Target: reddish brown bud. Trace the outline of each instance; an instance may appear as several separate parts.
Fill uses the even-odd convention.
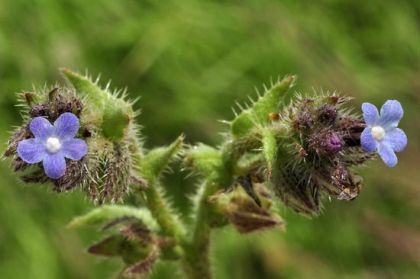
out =
[[[276,112],[273,112],[269,114],[269,119],[272,121],[278,121],[280,118],[280,114]]]
[[[302,112],[299,116],[296,123],[296,128],[300,130],[301,131],[306,131],[308,130],[313,126],[314,122],[314,121],[311,114],[308,112]]]
[[[32,135],[28,127],[25,124],[25,126],[18,128],[14,133],[8,143],[8,146],[4,154],[5,157],[9,157],[14,155],[16,154],[16,150],[19,142],[30,137]]]
[[[24,99],[28,106],[31,107],[35,101],[36,99],[36,94],[32,92],[25,92],[20,95],[24,98]]]
[[[231,224],[241,233],[249,233],[275,227],[283,227],[284,223],[280,216],[270,211],[271,203],[268,193],[264,186],[261,184],[256,184],[250,196],[249,189],[246,193],[243,187],[236,187],[232,192],[220,192],[211,197],[211,202],[215,203],[223,215],[225,215]]]
[[[145,274],[149,273],[152,269],[159,257],[159,254],[157,250],[151,253],[144,259],[139,261],[133,265],[124,270],[124,274],[128,275],[129,276]]]
[[[332,124],[335,122],[337,115],[337,110],[334,106],[328,105],[324,105],[318,109],[318,119],[321,123],[328,124]]]
[[[47,104],[36,104],[38,105],[34,105],[30,111],[30,115],[32,118],[41,116],[48,117],[50,112],[50,106]]]

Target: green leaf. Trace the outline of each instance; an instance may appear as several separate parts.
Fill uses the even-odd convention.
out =
[[[132,217],[136,218],[140,220],[146,225],[148,229],[153,230],[157,230],[158,226],[152,217],[149,211],[145,209],[141,208],[136,208],[128,206],[116,205],[106,205],[94,209],[84,215],[74,218],[68,225],[69,228],[77,228],[82,226],[91,225],[97,225],[109,220],[116,219],[124,217]]]
[[[88,252],[95,255],[107,256],[110,257],[115,256],[119,256],[121,255],[122,247],[126,247],[128,242],[127,238],[121,235],[112,235],[92,245],[88,248]]]
[[[204,144],[199,144],[194,146],[187,151],[184,161],[184,164],[188,167],[193,169],[201,174],[205,176],[210,176],[213,171],[218,168],[223,164],[222,159],[221,152],[214,148]]]
[[[152,251],[147,257],[143,259],[128,267],[124,270],[124,274],[128,276],[132,276],[144,274],[151,272],[152,268],[159,258],[159,253],[156,251]]]
[[[266,160],[269,173],[270,174],[272,170],[277,153],[277,142],[276,137],[272,130],[268,129],[263,129],[262,132],[262,136],[263,152],[265,159]]]
[[[107,102],[105,106],[104,111],[103,121],[101,125],[103,136],[113,141],[118,141],[124,138],[127,132],[131,118],[130,113],[127,114],[128,108],[122,104],[120,105],[114,105],[122,101],[116,99],[116,102],[111,105]]]
[[[141,164],[143,176],[147,179],[153,179],[158,176],[166,169],[173,159],[175,159],[179,153],[182,149],[184,141],[184,136],[180,135],[171,145],[163,147],[155,148],[145,155]]]
[[[96,106],[96,109],[100,110],[104,108],[106,100],[109,98],[109,94],[103,90],[97,85],[88,78],[70,70],[66,68],[61,68],[60,70],[65,77],[76,90],[79,95],[87,98],[90,103]]]
[[[270,88],[265,91],[264,95],[257,100],[250,108],[242,111],[231,123],[231,131],[234,137],[240,137],[244,136],[250,132],[256,125],[261,124],[268,123],[270,119],[269,114],[273,112],[278,112],[280,104],[285,96],[287,91],[293,86],[293,81],[295,80],[295,76],[289,76],[276,83]]]
[[[68,69],[61,69],[62,73],[75,89],[77,94],[85,98],[84,106],[86,106],[85,113],[85,117],[90,119],[89,120],[100,127],[103,135],[106,138],[113,141],[120,141],[124,139],[128,129],[130,122],[134,117],[134,112],[130,103],[112,94],[106,90],[101,89],[98,85],[88,78],[72,71]]]

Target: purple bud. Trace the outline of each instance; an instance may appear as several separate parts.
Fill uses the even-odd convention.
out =
[[[331,131],[328,129],[322,129],[320,130],[314,131],[311,135],[309,139],[309,145],[310,149],[314,150],[318,155],[330,157],[335,155],[337,153],[342,150],[343,146],[342,140],[338,133]]]
[[[342,143],[340,137],[335,133],[333,133],[327,137],[326,147],[326,151],[329,153],[336,153],[342,150]]]

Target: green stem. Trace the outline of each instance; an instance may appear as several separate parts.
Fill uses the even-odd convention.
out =
[[[183,256],[183,251],[180,243],[184,241],[184,235],[185,235],[183,226],[171,209],[168,202],[166,201],[161,192],[158,183],[153,183],[149,180],[149,188],[144,191],[145,195],[144,200],[145,204],[159,225],[161,229],[162,235],[174,240],[174,245],[168,246],[161,250],[163,259],[172,260],[178,259]]]
[[[208,279],[212,278],[209,253],[211,230],[211,222],[216,218],[218,218],[213,211],[209,202],[209,197],[214,194],[220,189],[228,186],[232,184],[234,178],[232,161],[234,156],[236,156],[232,150],[233,145],[228,145],[221,149],[223,162],[221,167],[214,170],[214,176],[207,179],[200,197],[191,241],[184,246],[185,252],[183,264],[184,270],[189,279]]]
[[[211,272],[209,254],[210,236],[211,228],[209,223],[211,212],[208,202],[208,198],[218,190],[218,186],[213,180],[208,180],[204,186],[204,190],[200,198],[196,219],[195,228],[194,226],[191,242],[185,244],[185,252],[183,264],[184,270],[188,278],[193,279],[211,279]]]
[[[176,245],[169,247],[163,251],[163,257],[167,259],[177,259],[184,253],[179,245],[183,240],[185,234],[183,225],[176,216],[171,209],[168,201],[166,201],[163,195],[157,177],[145,177],[148,183],[148,187],[141,192],[144,203],[160,227],[163,235],[173,239]],[[132,150],[136,155],[136,161],[140,164],[143,156],[139,142],[136,140],[132,142]],[[140,178],[142,176],[141,169],[140,166],[138,169]]]
[[[171,209],[167,206],[168,202],[164,198],[162,194],[159,190],[160,185],[154,181],[149,181],[149,187],[144,191],[145,195],[145,202],[152,215],[160,226],[162,230],[163,235],[173,238],[178,241],[182,238],[184,231],[182,226],[178,219],[176,218]]]

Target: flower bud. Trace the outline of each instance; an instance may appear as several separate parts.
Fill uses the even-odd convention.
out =
[[[312,179],[311,172],[308,168],[309,166],[300,165],[292,166],[287,162],[278,162],[279,164],[274,168],[271,181],[273,185],[275,193],[284,203],[286,205],[302,215],[309,217],[318,215],[320,212],[320,187],[316,180]]]
[[[313,119],[311,114],[310,113],[305,111],[298,116],[298,119],[296,123],[296,128],[302,132],[308,131],[309,130],[313,127],[314,123],[314,119]]]
[[[314,150],[318,155],[323,156],[331,156],[342,150],[342,142],[340,137],[338,133],[329,131],[324,129],[325,130],[317,131],[310,135],[309,139],[309,144],[310,148]]]
[[[320,121],[322,123],[328,124],[332,124],[335,122],[337,115],[337,110],[334,106],[327,104],[322,106],[318,109],[318,121]]]
[[[40,116],[44,116],[48,117],[50,109],[49,104],[37,104],[39,105],[34,105],[30,111],[30,115],[32,118]]]
[[[225,216],[226,216],[230,223],[233,224],[238,231],[245,234],[275,227],[284,228],[284,223],[280,216],[270,211],[271,203],[267,191],[262,184],[255,184],[254,197],[252,197],[241,187],[236,187],[232,192],[221,192],[210,198],[211,202],[216,203],[218,210]],[[257,199],[260,202],[256,202]]]
[[[346,145],[350,147],[355,147],[360,146],[360,137],[365,127],[363,120],[354,117],[348,116],[340,118],[339,122],[339,126],[343,134],[343,139]]]
[[[327,153],[336,153],[338,152],[342,149],[342,145],[341,140],[339,137],[336,133],[333,133],[329,135],[326,140],[326,149]]]

